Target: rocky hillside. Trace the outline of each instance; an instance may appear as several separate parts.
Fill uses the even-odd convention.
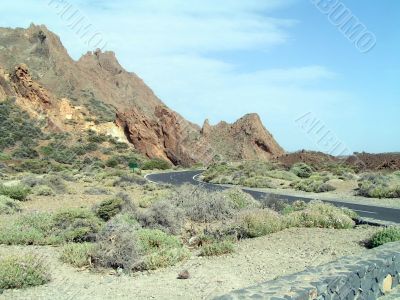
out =
[[[161,158],[180,165],[189,165],[199,162],[208,164],[216,155],[228,160],[251,159],[257,158],[269,159],[283,154],[283,150],[275,141],[272,136],[263,126],[258,116],[254,114],[245,116],[232,125],[222,122],[215,126],[211,126],[206,122],[202,128],[188,121],[162,103],[148,86],[135,74],[123,69],[112,52],[89,52],[77,61],[72,60],[58,37],[44,26],[31,25],[28,29],[16,29],[0,28],[0,100],[10,96],[18,98],[16,103],[33,116],[46,119],[48,130],[68,131],[77,133],[88,128],[117,137],[131,144],[140,152],[151,158]]]

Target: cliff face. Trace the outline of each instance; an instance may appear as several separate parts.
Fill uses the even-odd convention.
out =
[[[18,103],[33,114],[45,113],[60,130],[71,130],[60,118],[77,118],[81,127],[110,127],[110,122],[119,129],[112,132],[118,131],[138,150],[151,158],[156,157],[168,160],[175,164],[188,165],[198,162],[208,163],[216,154],[228,160],[261,158],[266,159],[281,155],[283,151],[264,127],[257,115],[248,115],[231,125],[224,123],[212,126],[207,123],[201,128],[185,119],[162,103],[153,92],[136,74],[128,72],[119,64],[113,52],[89,52],[76,61],[72,60],[58,37],[43,26],[32,25],[27,29],[10,29],[0,28],[0,99],[9,96],[18,97]],[[93,124],[82,121],[93,118]]]

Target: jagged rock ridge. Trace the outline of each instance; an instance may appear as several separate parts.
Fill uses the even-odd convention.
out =
[[[197,162],[208,163],[216,154],[227,160],[252,159],[256,158],[269,159],[283,154],[283,150],[264,127],[256,114],[247,115],[231,125],[223,122],[215,126],[206,123],[202,128],[186,120],[177,113],[167,107],[137,75],[124,70],[117,60],[113,52],[89,52],[76,61],[70,57],[58,37],[44,26],[31,25],[28,29],[19,28],[15,29],[0,28],[0,66],[4,69],[0,75],[0,98],[11,95],[18,96],[21,106],[28,106],[32,113],[36,108],[53,115],[53,119],[58,119],[54,111],[60,111],[60,106],[66,110],[78,110],[87,120],[87,115],[96,116],[97,127],[112,120],[129,142],[137,149],[149,157],[159,157],[181,165],[190,165]],[[29,103],[37,103],[41,105],[29,105]]]

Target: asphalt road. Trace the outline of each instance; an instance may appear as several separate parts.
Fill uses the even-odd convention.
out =
[[[208,183],[200,182],[194,179],[196,176],[202,173],[202,171],[184,171],[182,172],[176,172],[153,174],[147,175],[146,178],[152,182],[177,186],[184,184],[200,185],[209,190],[215,191],[227,189],[227,187]],[[363,218],[373,219],[388,222],[400,223],[400,209],[395,209],[382,207],[372,206],[350,203],[340,202],[332,200],[324,200],[324,202],[329,202],[336,206],[345,207],[349,208],[355,211]],[[313,200],[314,199],[298,196],[293,196],[274,194],[263,192],[244,189],[242,190],[250,194],[256,199],[260,201],[270,195],[274,195],[274,198],[290,202],[293,202],[297,200],[302,200],[306,202]]]

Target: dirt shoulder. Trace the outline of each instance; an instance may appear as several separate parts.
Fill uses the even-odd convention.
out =
[[[15,253],[24,254],[30,252],[40,253],[48,260],[53,281],[46,285],[25,290],[9,290],[0,295],[0,299],[140,299],[206,299],[281,276],[298,272],[307,268],[333,261],[343,256],[358,254],[368,250],[361,246],[360,242],[368,238],[378,229],[371,227],[357,227],[356,229],[342,230],[311,228],[293,228],[267,236],[255,239],[240,241],[234,254],[212,258],[203,258],[194,256],[188,261],[172,267],[152,272],[139,273],[132,276],[123,275],[118,276],[107,273],[92,273],[87,270],[79,271],[62,263],[58,260],[59,250],[53,247],[34,247],[0,246],[0,256]],[[177,280],[177,274],[184,269],[188,269],[191,276],[188,280]]]

